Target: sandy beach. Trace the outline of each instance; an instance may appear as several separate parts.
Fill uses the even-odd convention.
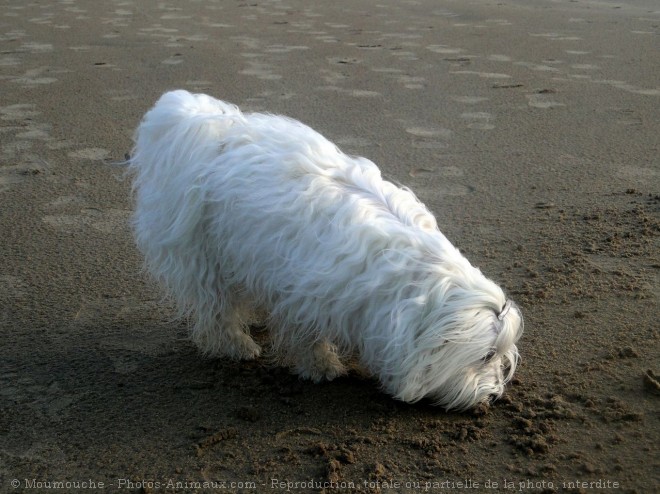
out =
[[[29,1],[2,0],[0,10],[0,475],[0,492],[495,492],[658,493],[660,409],[659,279],[660,271],[660,5],[654,0],[360,1],[307,2],[300,0]],[[263,360],[244,362],[203,359],[187,339],[187,328],[142,269],[128,224],[133,204],[123,162],[131,150],[133,132],[145,111],[167,90],[177,88],[207,93],[251,110],[285,114],[307,123],[351,154],[365,156],[379,165],[387,179],[410,187],[435,214],[442,231],[477,266],[515,299],[525,315],[525,332],[519,344],[522,361],[502,400],[469,413],[448,413],[427,403],[403,404],[380,392],[376,381],[357,372],[325,384],[313,385]]]

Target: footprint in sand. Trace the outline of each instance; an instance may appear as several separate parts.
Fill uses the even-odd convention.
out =
[[[184,59],[183,58],[180,54],[176,54],[172,56],[165,59],[161,61],[161,64],[166,65],[177,65],[182,63]]]
[[[477,104],[488,100],[489,98],[485,97],[471,96],[451,96],[451,99],[457,102],[471,105],[473,104]]]
[[[297,51],[302,51],[310,49],[308,46],[300,45],[287,45],[277,44],[275,45],[269,45],[262,51],[267,54],[286,54]]]
[[[369,90],[359,89],[348,89],[333,85],[328,85],[326,86],[319,86],[314,89],[321,91],[332,91],[346,95],[358,98],[371,98],[383,96],[378,92]]]
[[[426,80],[424,77],[420,77],[404,75],[397,77],[397,82],[403,85],[404,88],[409,89],[423,89],[426,85]]]
[[[50,43],[28,42],[21,45],[21,50],[32,54],[47,53],[53,51],[53,45]]]
[[[36,149],[40,140],[48,145],[54,142],[50,134],[52,125],[35,120],[40,114],[32,104],[17,103],[0,108],[0,122],[9,122],[10,125],[0,125],[0,134],[3,138],[0,147],[0,159],[4,164],[0,169],[0,191],[4,192],[10,189],[13,185],[18,184],[31,177],[39,175],[43,176],[49,172],[50,166],[48,162],[40,157]]]
[[[483,130],[491,130],[495,128],[495,124],[492,124],[492,120],[494,120],[494,116],[492,114],[485,112],[465,112],[460,115],[462,119],[468,121],[467,127],[472,129]]]
[[[552,93],[542,92],[526,95],[528,101],[528,105],[533,108],[548,109],[566,106],[565,104],[553,100],[551,96],[548,95]]]
[[[439,127],[432,127],[413,125],[406,128],[405,131],[416,138],[412,143],[412,147],[419,149],[432,150],[445,148],[447,145],[446,141],[452,137],[453,133],[450,129]]]
[[[593,82],[600,84],[604,84],[609,85],[615,88],[619,89],[635,94],[650,96],[660,96],[660,89],[654,88],[642,88],[629,83],[624,81],[614,80],[593,80]]]
[[[434,53],[445,54],[458,54],[464,51],[463,49],[459,48],[450,47],[445,45],[429,45],[425,47],[430,51]]]
[[[23,85],[25,87],[30,87],[51,84],[58,81],[58,79],[53,77],[43,76],[44,73],[50,70],[48,67],[42,67],[28,70],[21,76],[11,79],[11,82]]]
[[[7,67],[20,65],[22,64],[22,60],[12,55],[4,55],[0,56],[0,67]]]
[[[35,110],[36,106],[35,104],[18,103],[6,106],[0,108],[0,120],[19,121],[28,120],[37,116],[41,113]]]
[[[412,135],[417,137],[428,138],[448,138],[452,136],[452,131],[446,128],[434,127],[413,126],[405,128],[406,132]]]
[[[265,80],[277,80],[282,79],[281,75],[274,72],[272,65],[264,62],[253,60],[248,60],[247,63],[248,67],[240,71],[241,74],[246,75],[257,77],[258,79]]]
[[[469,70],[462,70],[458,71],[450,71],[451,74],[464,75],[475,75],[481,78],[490,79],[506,79],[511,78],[511,75],[502,73],[486,72],[475,71]]]
[[[512,60],[510,56],[499,54],[492,54],[487,56],[487,59],[491,61],[502,62],[511,62]]]

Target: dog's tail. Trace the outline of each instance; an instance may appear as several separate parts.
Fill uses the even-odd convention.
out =
[[[154,106],[144,116],[134,135],[134,147],[130,156],[129,165],[133,172],[142,173],[156,172],[163,173],[168,161],[174,166],[178,165],[171,159],[182,151],[181,146],[188,147],[198,145],[204,146],[214,141],[213,137],[220,138],[226,130],[243,117],[238,107],[203,94],[194,94],[184,90],[175,90],[163,94]],[[152,166],[158,166],[159,170],[145,170]]]
[[[173,169],[178,169],[182,166],[189,166],[196,161],[200,164],[206,155],[217,154],[217,144],[227,130],[237,122],[245,120],[238,107],[203,94],[194,94],[180,89],[163,94],[151,110],[145,114],[134,135],[134,146],[128,161],[129,170],[136,178],[136,186],[143,177],[168,174],[176,175]]]

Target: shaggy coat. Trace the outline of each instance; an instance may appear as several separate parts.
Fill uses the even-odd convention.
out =
[[[501,395],[516,366],[518,355],[515,344],[522,332],[522,315],[498,286],[483,275],[440,232],[434,217],[412,192],[382,179],[378,166],[366,159],[347,155],[314,130],[297,121],[280,116],[241,113],[237,107],[208,96],[179,90],[164,94],[137,129],[130,167],[133,173],[136,204],[133,225],[137,244],[145,259],[147,269],[175,299],[182,312],[193,315],[192,340],[207,354],[254,359],[261,351],[248,332],[255,312],[266,311],[275,354],[302,376],[316,381],[345,373],[342,357],[351,354],[396,398],[412,403],[425,397],[446,408],[465,409]]]

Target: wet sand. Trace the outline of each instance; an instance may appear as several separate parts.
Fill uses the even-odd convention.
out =
[[[62,491],[204,491],[204,487],[233,492],[315,491],[338,486],[338,492],[494,492],[653,492],[658,486],[659,375],[658,310],[660,195],[659,137],[660,133],[660,6],[652,0],[459,2],[453,1],[175,1],[158,2],[65,0],[49,2],[7,0],[0,10],[0,409],[0,492],[45,491],[48,482],[88,482],[62,485]],[[496,405],[465,414],[447,413],[428,404],[405,405],[379,392],[375,381],[357,374],[316,386],[260,361],[244,363],[201,359],[155,285],[145,277],[127,225],[131,209],[130,186],[119,163],[130,150],[133,128],[162,92],[173,87],[205,92],[250,109],[286,114],[306,122],[350,152],[373,159],[389,179],[411,187],[434,212],[443,231],[472,261],[507,290],[524,310],[526,327],[519,347],[523,358],[513,385]]]

